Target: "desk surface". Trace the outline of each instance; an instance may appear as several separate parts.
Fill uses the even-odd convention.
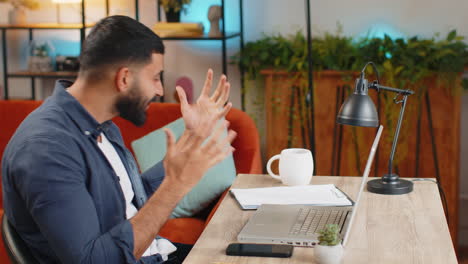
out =
[[[370,193],[365,189],[344,255],[343,264],[354,263],[438,263],[457,263],[456,257],[443,211],[441,200],[435,183],[417,181],[413,193],[402,195],[382,195]],[[292,259],[248,257],[234,257],[225,255],[225,250],[229,243],[237,242],[237,235],[254,211],[242,211],[231,195],[227,195],[190,253],[183,263],[218,264],[228,264],[241,263],[245,264],[266,263],[314,263],[314,249],[295,247]],[[333,183],[349,195],[352,199],[356,199],[361,177],[345,177],[315,176],[311,179],[313,184],[320,184]],[[234,183],[232,188],[244,188],[282,186],[279,182],[266,175],[254,175],[240,174]]]

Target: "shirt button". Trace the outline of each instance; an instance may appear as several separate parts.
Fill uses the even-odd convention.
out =
[[[88,136],[92,134],[88,131],[83,132],[86,133],[84,134]]]

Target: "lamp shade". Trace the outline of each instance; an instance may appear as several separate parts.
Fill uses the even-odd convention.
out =
[[[337,117],[337,122],[341,124],[347,125],[367,127],[378,127],[379,123],[378,115],[374,104],[370,97],[366,94],[360,93],[354,93],[346,99],[341,108]]]

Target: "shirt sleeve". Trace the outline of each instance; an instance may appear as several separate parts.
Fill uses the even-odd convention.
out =
[[[148,197],[150,197],[158,188],[164,179],[165,175],[165,170],[163,165],[163,161],[160,161],[141,175],[144,185],[144,187]]]
[[[10,171],[14,176],[15,184],[35,222],[50,246],[62,263],[149,263],[143,258],[137,262],[133,254],[134,245],[132,225],[128,220],[124,220],[109,230],[102,232],[93,200],[86,188],[86,164],[79,148],[76,144],[65,144],[57,139],[40,137],[28,141],[16,152],[11,163]],[[157,261],[159,256],[153,256],[151,263],[159,263],[163,260]]]

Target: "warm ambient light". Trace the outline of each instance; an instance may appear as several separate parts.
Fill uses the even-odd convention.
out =
[[[61,24],[62,23],[60,14],[61,16],[60,5],[63,4],[73,4],[80,3],[83,1],[81,0],[52,0],[53,3],[57,4],[56,7],[57,7],[56,11],[57,15],[57,23]]]
[[[79,3],[82,1],[80,0],[52,0],[53,3],[64,4]]]

